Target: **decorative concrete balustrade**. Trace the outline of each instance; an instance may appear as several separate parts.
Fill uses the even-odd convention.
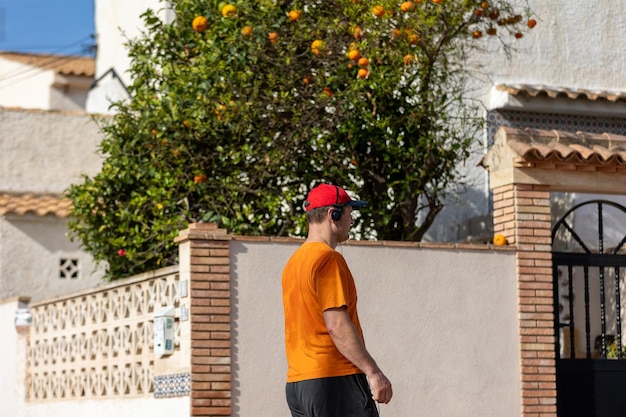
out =
[[[170,267],[67,297],[31,305],[32,321],[27,358],[27,399],[33,401],[44,400],[146,395],[154,392],[154,383],[155,356],[153,352],[153,328],[154,314],[162,305],[178,308],[180,304],[178,267]],[[180,338],[180,327],[176,321],[176,334]]]

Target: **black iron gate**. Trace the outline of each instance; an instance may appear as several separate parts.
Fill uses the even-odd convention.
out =
[[[552,230],[554,299],[555,303],[557,411],[558,417],[607,417],[626,416],[626,353],[623,323],[626,313],[626,253],[623,248],[626,240],[626,208],[613,202],[602,200],[595,200],[576,205],[556,222]]]

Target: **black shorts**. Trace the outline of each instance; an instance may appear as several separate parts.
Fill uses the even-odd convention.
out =
[[[286,383],[286,398],[293,417],[379,417],[376,405],[372,398],[371,390],[364,374],[322,378]]]

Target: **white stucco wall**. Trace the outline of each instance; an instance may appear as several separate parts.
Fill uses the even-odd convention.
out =
[[[529,0],[528,4],[535,13],[538,25],[515,44],[518,50],[511,60],[500,54],[489,54],[487,59],[489,72],[494,82],[524,83],[566,87],[574,87],[594,91],[598,90],[623,91],[626,72],[626,64],[622,58],[624,48],[623,41],[626,31],[626,21],[622,18],[626,12],[626,3],[622,1],[606,0],[597,0],[592,3],[582,0]],[[490,40],[484,36],[481,41],[487,44]],[[523,4],[522,0],[517,2]]]
[[[26,193],[61,194],[73,183],[79,181],[81,172],[93,175],[99,171],[102,159],[96,152],[101,136],[97,126],[90,116],[83,113],[54,112],[0,109],[0,125],[2,129],[0,136],[0,193],[22,194]],[[60,219],[53,216],[38,217],[33,214],[22,216],[8,214],[0,219],[0,299],[15,296],[29,296],[34,300],[63,294],[81,289],[90,288],[100,282],[101,272],[94,273],[94,264],[90,256],[80,250],[78,242],[71,242],[67,236],[66,219]],[[79,260],[80,278],[75,280],[59,280],[59,263],[61,258]]]
[[[109,69],[114,69],[126,87],[132,83],[128,70],[130,66],[127,47],[123,46],[130,40],[138,37],[143,29],[143,22],[140,16],[148,9],[152,9],[167,21],[171,21],[173,14],[166,7],[168,2],[157,0],[137,0],[130,2],[122,0],[95,0],[95,26],[98,48],[96,59],[96,79],[101,78]],[[109,109],[111,103],[120,100],[124,100],[129,97],[116,79],[109,77],[105,77],[90,91],[87,103],[87,110],[92,113],[108,114],[113,112]]]
[[[2,299],[0,296],[0,328],[2,332],[2,343],[0,343],[0,384],[0,401],[2,404],[2,416],[20,416],[22,412],[23,401],[25,396],[26,332],[18,332],[15,325],[15,318],[17,309],[23,306],[19,299],[15,297],[8,299]]]
[[[89,115],[80,113],[9,110],[0,108],[0,125],[2,129],[0,136],[0,192],[27,193],[61,193],[72,183],[80,179],[81,172],[93,175],[98,172],[101,166],[101,158],[96,152],[101,139],[99,128]]]
[[[33,302],[95,287],[102,283],[103,270],[97,268],[90,255],[81,250],[78,242],[71,242],[67,235],[67,221],[52,216],[40,217],[33,215],[20,216],[11,215],[0,218],[0,299],[16,296],[29,296]],[[78,278],[61,278],[60,259],[72,259],[78,261]]]
[[[92,80],[91,78],[57,74],[53,71],[23,64],[0,56],[0,107],[30,109],[76,111],[84,110]],[[52,57],[49,62],[53,62],[56,58]]]
[[[127,86],[130,82],[130,77],[127,71],[130,65],[127,50],[124,46],[129,39],[133,39],[139,35],[143,27],[143,22],[140,17],[146,10],[150,8],[156,11],[162,9],[166,3],[159,0],[135,0],[131,2],[123,0],[95,0],[95,25],[98,49],[96,60],[96,78],[114,67]]]
[[[516,296],[515,257],[513,252],[466,251],[360,246],[338,247],[344,255],[355,277],[359,295],[358,308],[368,349],[393,384],[394,398],[390,404],[381,406],[381,416],[461,417],[466,416],[497,417],[519,415],[521,409],[519,373],[518,318]],[[234,369],[233,374],[233,416],[289,417],[284,392],[286,366],[285,362],[281,286],[281,269],[298,244],[272,244],[231,242]]]
[[[16,107],[30,109],[50,109],[50,86],[54,79],[54,75],[53,71],[46,71],[10,60],[0,57],[0,106],[7,107]]]
[[[50,96],[50,103],[49,108],[53,110],[80,111],[84,111],[88,95],[93,79],[85,77],[81,77],[56,74],[55,81]]]

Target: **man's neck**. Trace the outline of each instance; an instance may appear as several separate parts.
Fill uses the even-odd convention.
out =
[[[338,243],[336,235],[333,232],[331,225],[327,223],[323,223],[319,224],[309,224],[309,232],[307,237],[306,242],[319,242],[327,244],[331,248],[335,249]]]

